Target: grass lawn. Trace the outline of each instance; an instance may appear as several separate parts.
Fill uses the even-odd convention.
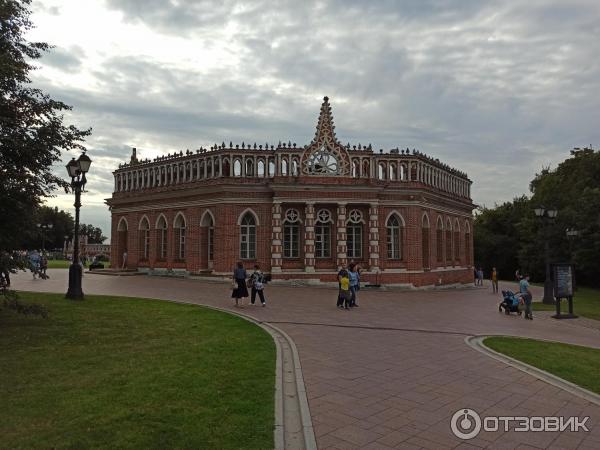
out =
[[[259,327],[240,318],[205,308],[153,300],[89,295],[81,302],[67,301],[62,294],[19,293],[22,300],[47,305],[50,318],[27,317],[0,308],[0,365],[2,376],[0,387],[0,435],[2,448],[138,448],[267,449],[273,447],[275,346],[270,335]]]
[[[70,267],[71,262],[67,260],[48,260],[48,268],[56,269],[57,268],[65,268],[65,269]]]
[[[596,393],[600,394],[600,354],[600,349],[566,344],[529,339],[506,337],[489,337],[484,340],[484,344],[494,350],[551,373]]]
[[[575,292],[573,300],[573,306],[575,314],[593,319],[600,320],[600,290],[580,287]],[[533,303],[533,309],[540,311],[555,311],[555,306],[543,304],[541,301]],[[561,303],[561,312],[564,313],[568,312],[568,302],[564,299]]]

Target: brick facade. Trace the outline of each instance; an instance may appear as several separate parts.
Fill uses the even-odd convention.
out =
[[[224,145],[157,158],[153,161],[139,161],[134,149],[131,161],[115,171],[115,190],[108,202],[112,216],[112,235],[111,261],[120,267],[126,250],[128,268],[180,270],[190,273],[230,274],[236,262],[242,260],[248,269],[257,264],[276,279],[316,279],[335,282],[338,266],[352,261],[362,265],[364,282],[422,285],[465,283],[472,281],[472,202],[470,198],[470,181],[466,175],[414,150],[375,153],[370,147],[343,146],[336,140],[329,103],[326,97],[321,109],[315,139],[303,148],[290,143],[271,146]]]

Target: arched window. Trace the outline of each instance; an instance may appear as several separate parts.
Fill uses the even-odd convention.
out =
[[[402,239],[403,235],[402,230],[402,221],[396,214],[392,214],[388,219],[386,224],[387,232],[387,258],[394,260],[402,260]]]
[[[180,260],[185,260],[186,236],[186,223],[183,214],[178,214],[174,224],[175,238],[176,247],[175,250],[175,259]]]
[[[205,166],[204,161],[201,161],[199,165],[199,170],[198,179],[204,179],[205,175],[204,173],[205,169]]]
[[[446,264],[450,263],[452,260],[452,226],[449,218],[447,220],[445,237],[446,239]]]
[[[330,210],[322,209],[318,211],[315,226],[315,254],[316,258],[331,258],[331,226],[332,222]]]
[[[293,159],[292,162],[292,175],[294,176],[298,176],[298,161],[295,159]]]
[[[248,177],[253,177],[254,175],[254,161],[251,159],[247,159],[246,162],[246,166],[245,175]]]
[[[263,160],[259,160],[258,162],[257,171],[257,175],[260,177],[264,177],[265,175],[265,164]]]
[[[470,227],[468,221],[465,221],[465,236],[464,240],[465,246],[465,263],[468,265],[472,264],[471,263],[471,240]]]
[[[300,217],[298,211],[294,209],[288,209],[285,214],[283,230],[283,254],[284,258],[299,258],[300,235],[299,237],[300,229]]]
[[[454,228],[454,260],[457,262],[461,261],[460,260],[460,228],[458,219],[455,219]]]
[[[361,177],[360,176],[360,163],[358,160],[354,160],[352,166],[352,177],[357,178]]]
[[[444,257],[443,234],[443,225],[442,218],[438,217],[436,228],[436,254],[438,263],[442,263],[444,261]]]
[[[241,175],[241,163],[239,159],[236,159],[234,162],[233,169],[233,173],[235,177],[240,177]]]
[[[395,164],[390,164],[389,167],[389,180],[393,181],[397,181],[398,179],[397,169]]]
[[[347,257],[355,259],[358,258],[362,258],[362,244],[363,240],[362,238],[363,226],[362,213],[358,210],[355,209],[350,212],[347,224]]]
[[[240,223],[240,255],[241,259],[256,259],[256,221],[254,215],[248,211],[243,217]]]
[[[139,230],[139,237],[140,241],[139,246],[139,259],[146,262],[149,258],[150,240],[150,226],[147,218],[145,216],[140,223]]]
[[[288,164],[286,159],[282,159],[281,164],[281,175],[286,176],[287,176],[288,172]]]
[[[363,162],[362,172],[362,176],[368,178],[370,178],[369,163],[368,159]]]
[[[379,163],[378,168],[378,179],[380,180],[384,180],[385,178],[386,173],[386,168],[384,163]]]
[[[212,178],[213,176],[213,166],[212,161],[210,158],[207,162],[207,178]]]
[[[430,248],[429,244],[430,236],[430,225],[428,216],[425,213],[422,218],[422,225],[421,229],[422,233],[421,237],[422,249],[422,253],[423,269],[430,269]]]
[[[165,217],[161,215],[157,223],[157,256],[159,260],[165,260],[167,256],[167,223]]]
[[[275,172],[276,166],[275,168],[275,163],[272,159],[268,164],[268,173],[269,177],[273,177],[275,176]]]

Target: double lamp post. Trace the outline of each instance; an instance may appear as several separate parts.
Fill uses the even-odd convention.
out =
[[[66,297],[70,299],[83,299],[84,295],[82,289],[82,268],[79,261],[79,213],[81,205],[81,195],[87,181],[85,175],[89,170],[92,161],[85,153],[85,151],[76,161],[73,157],[66,167],[68,173],[71,178],[71,186],[75,194],[75,224],[73,246],[73,254],[72,263],[69,268],[69,283]]]

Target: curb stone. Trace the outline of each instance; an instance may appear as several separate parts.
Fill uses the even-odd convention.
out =
[[[586,389],[548,372],[525,363],[491,349],[483,344],[483,340],[488,337],[499,337],[495,336],[477,335],[479,336],[469,336],[465,338],[465,343],[475,350],[487,356],[509,365],[545,382],[568,392],[596,405],[600,406],[600,395]],[[509,338],[514,336],[505,336]]]
[[[299,356],[295,343],[285,332],[277,327],[266,322],[262,322],[238,312],[207,305],[198,305],[211,309],[235,315],[259,326],[271,335],[275,343],[277,352],[276,361],[274,442],[276,450],[293,449],[318,450],[308,403]]]

